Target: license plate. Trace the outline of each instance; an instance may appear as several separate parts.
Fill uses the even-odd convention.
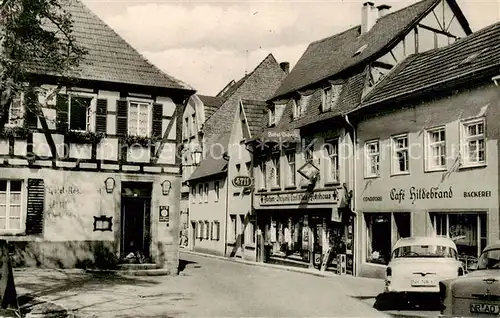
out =
[[[437,284],[436,280],[430,279],[412,279],[411,281],[411,285],[415,287],[423,287],[436,286]]]
[[[491,314],[495,314],[495,315],[500,313],[500,305],[484,304],[471,304],[470,307],[470,313],[474,313]]]

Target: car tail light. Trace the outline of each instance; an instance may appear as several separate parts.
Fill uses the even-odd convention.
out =
[[[392,276],[392,269],[389,267],[387,267],[386,272],[386,276],[388,277]]]
[[[464,271],[462,267],[459,267],[458,270],[458,276],[463,276],[464,275]]]

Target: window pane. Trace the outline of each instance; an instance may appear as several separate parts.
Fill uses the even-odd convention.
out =
[[[0,193],[0,204],[6,204],[7,202],[6,197],[7,199],[6,194],[7,193]]]
[[[79,130],[85,130],[87,126],[87,108],[90,107],[91,98],[87,98],[71,96],[70,99],[70,129]]]
[[[0,229],[4,230],[5,228],[6,230],[6,220],[5,218],[1,218],[0,216]]]
[[[21,194],[19,193],[11,193],[10,196],[10,205],[19,205],[21,202]]]
[[[387,264],[390,258],[391,248],[391,219],[389,213],[383,214],[366,214],[365,217],[367,225],[368,239],[367,245],[368,249],[367,254],[367,261],[372,263]]]
[[[10,189],[11,192],[15,191],[16,192],[20,192],[21,190],[21,186],[22,182],[18,180],[13,180],[15,181],[10,181],[11,188]]]
[[[9,221],[9,229],[18,230],[22,227],[21,226],[20,218],[10,218]]]
[[[5,180],[0,180],[0,192],[8,190],[7,189],[7,181]]]
[[[6,215],[6,206],[4,205],[0,205],[0,217],[5,217]]]
[[[9,211],[9,217],[20,217],[21,215],[21,207],[20,205],[14,206],[11,205]]]

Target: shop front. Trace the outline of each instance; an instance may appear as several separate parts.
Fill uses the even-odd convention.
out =
[[[359,275],[373,277],[383,277],[385,273],[385,267],[389,262],[392,247],[399,238],[414,236],[433,236],[437,235],[450,237],[456,244],[459,256],[466,269],[473,269],[478,256],[487,244],[498,239],[499,225],[496,184],[485,182],[477,183],[472,180],[480,180],[487,181],[489,178],[471,179],[467,182],[459,182],[465,175],[458,174],[451,177],[447,181],[430,185],[425,185],[425,180],[410,182],[404,185],[398,182],[388,183],[386,187],[372,183],[367,185],[363,194],[358,200],[358,210],[362,215],[359,221],[362,232],[359,245],[360,253]]]
[[[341,273],[353,274],[353,251],[354,237],[353,233],[354,219],[348,208],[339,205],[339,196],[343,189],[321,189],[312,191],[298,191],[260,192],[255,195],[255,208],[261,241],[258,245],[259,261],[292,266],[321,268],[322,266],[329,270]]]

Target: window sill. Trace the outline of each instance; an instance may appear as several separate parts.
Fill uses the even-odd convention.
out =
[[[263,192],[267,192],[267,189],[262,188],[258,190],[257,191],[257,192],[262,193]]]
[[[272,186],[271,191],[281,191],[281,187],[273,187]]]
[[[284,188],[286,190],[296,190],[297,188],[297,186],[295,185],[289,185]]]
[[[255,244],[248,244],[250,245],[245,245],[245,249],[251,250],[255,250],[256,248]]]
[[[325,182],[324,185],[326,187],[331,187],[340,186],[341,183],[337,181],[333,181],[329,182]]]
[[[424,173],[442,172],[444,172],[448,170],[446,167],[441,167],[443,168],[434,168],[430,169],[428,168],[424,170]]]
[[[311,184],[301,184],[300,187],[302,189],[308,189],[306,188],[310,187]]]
[[[465,164],[459,167],[459,170],[473,169],[476,168],[483,168],[487,166],[487,164],[485,163],[478,163],[474,164]]]
[[[365,174],[364,179],[373,179],[380,178],[380,175],[366,175]]]
[[[391,177],[396,176],[401,176],[410,175],[410,172],[396,172],[398,173],[393,173],[392,172]]]

